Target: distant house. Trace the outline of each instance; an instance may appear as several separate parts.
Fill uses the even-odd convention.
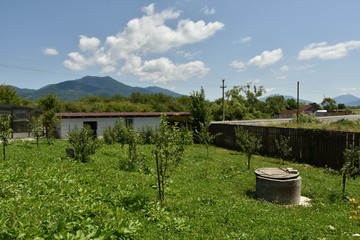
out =
[[[58,138],[67,138],[68,133],[76,127],[81,128],[86,125],[90,126],[90,127],[98,137],[103,137],[103,132],[105,127],[114,127],[116,120],[122,118],[126,126],[132,124],[134,128],[139,130],[143,128],[150,127],[156,128],[159,126],[162,115],[166,115],[170,121],[183,122],[190,121],[191,117],[191,114],[187,112],[163,112],[165,113],[157,112],[136,112],[126,113],[123,112],[119,113],[59,113],[55,115],[60,119],[58,127]]]
[[[294,109],[290,110],[284,110],[279,113],[280,114],[274,115],[278,118],[290,118],[294,115],[298,113],[297,109]],[[317,113],[315,112],[319,109],[315,106],[311,105],[305,105],[301,107],[300,106],[299,113],[311,114],[309,113]]]
[[[314,113],[318,110],[319,110],[316,106],[312,105],[304,105],[306,106],[302,106],[300,109],[300,111],[302,111],[308,113]]]

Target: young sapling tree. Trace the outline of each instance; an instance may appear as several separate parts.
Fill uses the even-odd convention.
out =
[[[11,134],[13,131],[10,126],[11,120],[11,116],[9,115],[0,115],[0,140],[2,141],[3,149],[3,160],[6,160],[6,148],[9,142],[9,138],[11,137]]]
[[[209,156],[209,144],[213,141],[216,136],[217,135],[213,135],[209,132],[209,128],[210,122],[209,124],[205,123],[200,123],[200,129],[201,130],[197,131],[196,130],[197,138],[201,144],[205,145],[207,153],[207,159]]]
[[[76,128],[71,131],[68,136],[69,136],[69,143],[73,146],[74,150],[74,158],[82,162],[87,162],[89,159],[90,154],[94,154],[96,150],[99,146],[99,144],[92,131],[89,126],[85,126],[82,128]]]
[[[248,162],[248,169],[250,169],[250,162],[252,155],[257,154],[260,149],[262,145],[261,144],[261,138],[256,137],[255,135],[246,130],[239,127],[238,126],[235,130],[236,143],[240,146],[241,151],[247,156]]]
[[[281,164],[284,164],[284,159],[286,159],[290,157],[291,156],[292,148],[290,145],[290,140],[289,136],[288,138],[284,136],[280,136],[279,139],[275,139],[275,142],[278,153],[280,160]]]
[[[38,118],[33,117],[31,120],[31,127],[33,132],[36,139],[36,144],[38,148],[39,146],[39,139],[43,134],[43,128],[42,121],[41,117],[36,117]]]
[[[161,121],[160,126],[156,133],[155,139],[154,140],[155,148],[153,152],[155,156],[157,175],[156,176],[158,189],[159,199],[162,204],[165,200],[165,188],[167,181],[171,174],[177,167],[183,158],[185,147],[184,141],[181,133],[181,129],[175,125],[170,125],[167,121],[165,116],[163,116]]]
[[[344,164],[340,171],[342,175],[342,195],[345,196],[345,192],[346,182],[347,178],[351,178],[356,179],[356,177],[360,175],[360,148],[355,146],[350,146],[350,148],[345,149],[344,154],[345,163]]]

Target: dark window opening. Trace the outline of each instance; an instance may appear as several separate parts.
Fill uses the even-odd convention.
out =
[[[126,118],[125,121],[125,126],[128,127],[133,126],[133,119],[129,118]]]

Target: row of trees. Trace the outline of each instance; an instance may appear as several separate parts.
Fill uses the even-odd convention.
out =
[[[111,97],[93,96],[86,97],[76,101],[59,102],[55,95],[51,94],[34,102],[19,97],[14,89],[4,85],[0,85],[0,104],[12,104],[30,107],[42,108],[45,112],[44,99],[49,98],[57,100],[55,110],[61,112],[189,112],[192,108],[192,94],[197,92],[190,93],[190,96],[184,96],[177,98],[162,94],[145,94],[135,93],[128,97],[117,95]],[[240,86],[235,86],[226,92],[225,107],[225,120],[243,120],[263,118],[270,118],[285,109],[297,109],[297,104],[295,99],[286,99],[282,96],[273,96],[269,97],[264,101],[258,100],[265,92],[264,86],[257,86],[250,83]],[[218,99],[212,102],[207,101],[208,108],[211,108],[211,113],[208,117],[212,120],[222,120],[222,116],[223,110],[222,99]],[[320,104],[314,103],[310,103],[320,109],[325,109],[329,111],[346,108],[345,104],[336,104],[336,100],[329,98],[325,98]],[[197,93],[204,95],[203,88]],[[305,103],[300,103],[301,107]],[[199,129],[199,125],[196,129]]]

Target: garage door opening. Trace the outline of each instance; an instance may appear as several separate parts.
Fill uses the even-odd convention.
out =
[[[86,126],[91,127],[89,128],[93,131],[94,137],[95,139],[97,136],[97,122],[95,121],[87,121],[83,122],[83,124],[84,128]]]

